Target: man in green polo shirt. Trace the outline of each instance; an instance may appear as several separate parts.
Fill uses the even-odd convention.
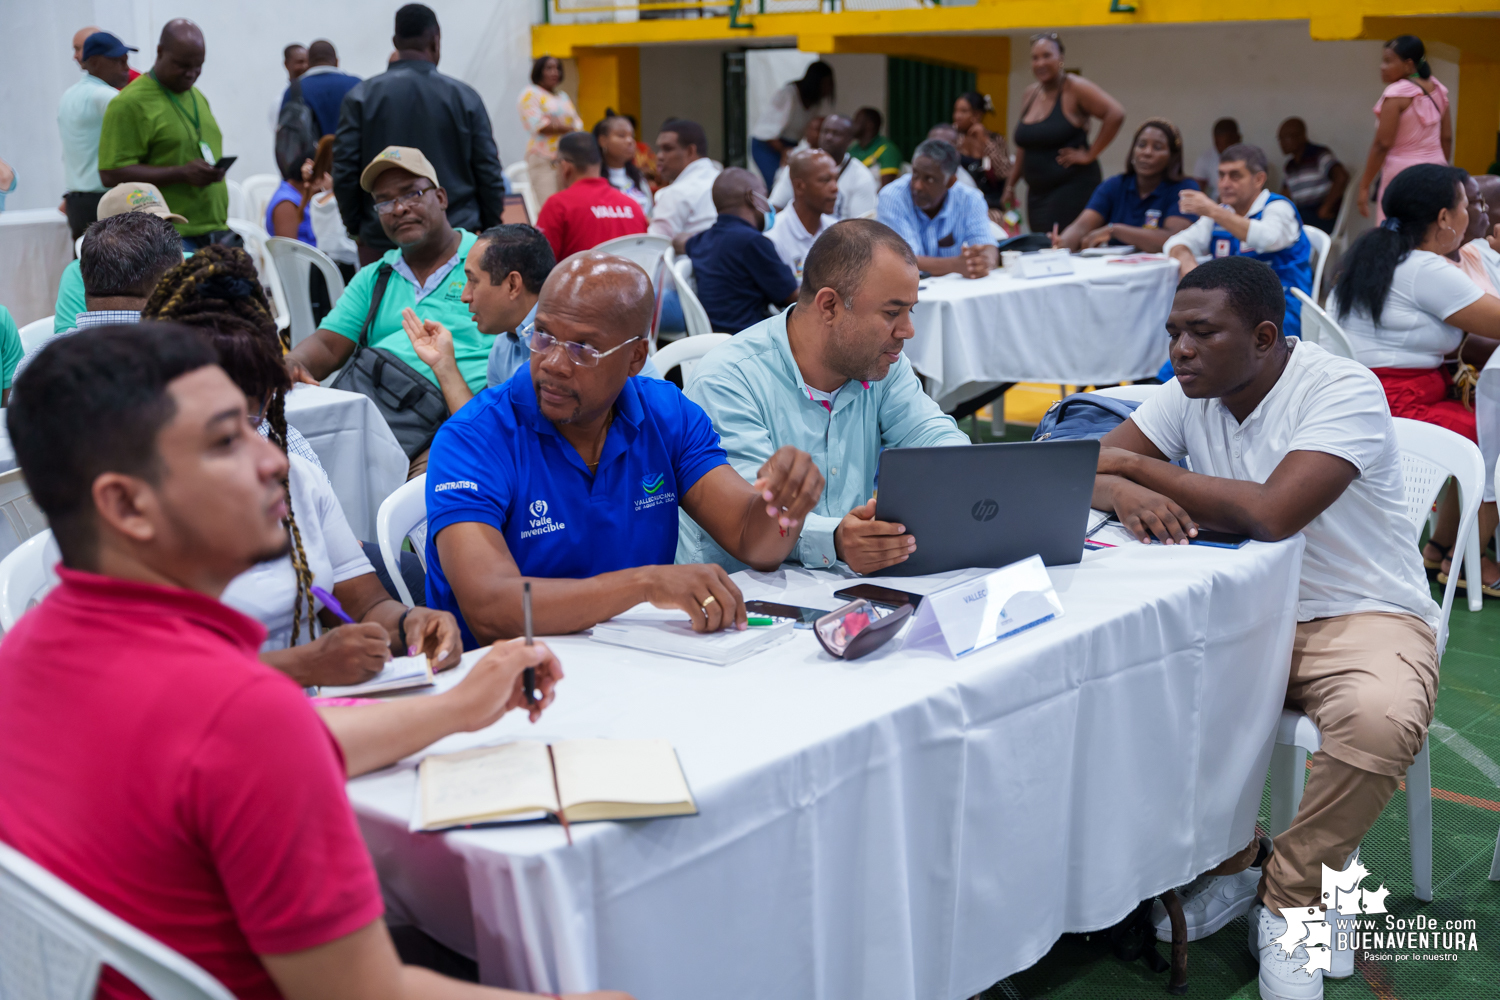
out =
[[[205,45],[201,30],[190,20],[176,18],[163,27],[154,68],[128,85],[108,104],[100,134],[99,174],[107,188],[131,181],[155,185],[186,222],[177,225],[186,250],[192,251],[210,243],[235,241],[227,226],[228,191],[223,171],[212,166],[222,155],[222,136],[206,99],[194,86],[204,63]]]
[[[899,177],[902,160],[900,151],[891,140],[880,135],[883,119],[881,113],[873,107],[863,107],[856,112],[852,120],[854,139],[847,151],[848,156],[861,162],[874,173],[878,173],[878,186],[882,187]]]
[[[458,372],[475,394],[486,387],[488,353],[495,340],[482,334],[462,297],[466,281],[464,263],[477,235],[452,226],[447,219],[447,193],[438,183],[437,173],[420,149],[389,145],[370,162],[360,176],[360,186],[372,195],[379,222],[396,247],[359,271],[316,331],[285,356],[292,379],[315,384],[342,366],[352,355],[371,307],[380,267],[386,264],[393,270],[372,320],[366,344],[389,351],[440,388],[439,379],[417,354],[403,328],[402,311],[411,308],[420,319],[437,321],[451,332]],[[426,451],[412,457],[412,476],[425,470]]]

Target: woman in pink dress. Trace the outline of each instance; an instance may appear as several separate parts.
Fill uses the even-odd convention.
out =
[[[1376,175],[1380,175],[1380,188],[1375,197],[1377,222],[1383,221],[1384,215],[1379,206],[1389,182],[1405,168],[1420,163],[1449,164],[1452,156],[1452,125],[1447,88],[1432,76],[1422,41],[1413,35],[1402,35],[1388,42],[1382,51],[1380,73],[1386,88],[1373,109],[1379,123],[1359,185],[1358,209],[1362,215],[1369,216],[1371,209],[1367,196]]]

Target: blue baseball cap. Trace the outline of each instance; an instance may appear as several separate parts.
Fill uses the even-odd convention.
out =
[[[124,55],[128,52],[138,52],[137,48],[125,45],[122,41],[112,34],[107,32],[97,32],[88,36],[83,45],[81,58],[86,59],[95,56],[103,56],[111,58],[116,58]]]

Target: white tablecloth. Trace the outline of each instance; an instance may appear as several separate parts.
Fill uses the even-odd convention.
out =
[[[381,502],[406,480],[409,461],[374,403],[364,395],[318,386],[299,384],[286,399],[287,422],[303,434],[319,457],[353,531],[362,540],[375,542],[375,519]]]
[[[659,1000],[802,998],[929,1000],[966,998],[1040,959],[1062,933],[1108,927],[1144,898],[1206,870],[1250,842],[1287,677],[1302,543],[1298,538],[1236,550],[1134,546],[1088,554],[1081,565],[1050,570],[1066,616],[962,658],[891,646],[853,664],[830,659],[809,632],[727,669],[648,655],[572,637],[549,640],[567,670],[556,703],[536,727],[514,715],[483,732],[447,738],[438,752],[511,738],[666,737],[674,743],[701,812],[697,817],[574,826],[572,848],[557,825],[535,824],[435,834],[407,832],[416,779],[411,762],[349,782],[348,790],[385,888],[391,920],[410,922],[477,961],[487,983],[558,992],[608,987]],[[789,583],[779,575],[755,577],[762,597]],[[817,585],[824,607],[837,584],[825,574]]]
[[[65,215],[52,208],[0,212],[0,303],[9,309],[18,327],[53,314],[56,302],[58,286],[63,270],[73,258],[71,233]]]
[[[1154,376],[1167,358],[1168,342],[1164,327],[1179,276],[1176,262],[1108,263],[1105,259],[1074,257],[1075,274],[1027,280],[1002,269],[974,281],[955,276],[924,279],[912,317],[917,334],[905,348],[914,367],[929,380],[929,391],[947,411],[998,383],[1019,382],[1084,385],[1111,384]]]

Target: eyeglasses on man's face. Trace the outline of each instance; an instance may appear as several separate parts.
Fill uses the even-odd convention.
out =
[[[414,208],[424,195],[437,189],[431,185],[396,196],[392,199],[376,202],[374,208],[379,215],[388,215],[393,213],[398,205],[403,206],[409,210]]]
[[[562,341],[539,329],[533,328],[528,341],[529,348],[532,352],[546,357],[558,346],[563,347],[573,364],[582,367],[596,367],[601,359],[614,353],[634,342],[643,339],[643,335],[637,335],[607,351],[601,352],[589,345],[571,341]]]

